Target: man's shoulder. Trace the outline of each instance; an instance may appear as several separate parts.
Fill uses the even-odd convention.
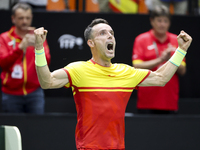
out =
[[[133,68],[133,67],[127,64],[121,63],[114,63],[113,66],[118,69],[123,68]]]
[[[2,33],[0,35],[3,39],[4,38],[8,37],[8,32],[10,31],[6,31]]]
[[[77,61],[69,63],[66,67],[80,68],[88,65],[88,61]]]
[[[76,62],[72,62],[67,65],[76,66],[82,65],[86,63],[85,61],[74,61]]]
[[[10,28],[10,29],[0,34],[1,37],[5,38],[9,38],[10,40],[10,36],[14,36],[17,35],[18,36],[15,32],[15,28],[17,27],[13,26]]]

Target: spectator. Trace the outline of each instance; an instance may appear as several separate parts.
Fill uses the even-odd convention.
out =
[[[154,8],[154,6],[159,5],[164,5],[168,7],[169,8],[170,8],[170,4],[172,4],[174,9],[173,10],[175,11],[173,11],[175,15],[185,15],[187,14],[188,6],[188,1],[186,0],[145,0],[147,6],[150,11],[152,11]]]
[[[133,49],[133,54],[132,58],[133,66],[137,68],[150,69],[154,71],[160,68],[171,56],[175,50],[178,45],[177,40],[177,35],[172,33],[168,32],[170,25],[170,15],[167,7],[163,5],[159,6],[157,5],[154,10],[150,14],[150,22],[153,28],[149,31],[141,34],[135,38]],[[185,60],[183,60],[176,73],[167,84],[163,87],[139,87],[137,95],[137,108],[139,113],[167,113],[165,114],[173,113],[177,113],[178,109],[179,90],[179,86],[178,75],[184,75],[186,71],[186,65]]]
[[[44,97],[44,93],[39,84],[35,68],[34,48],[35,38],[33,33],[34,27],[31,27],[32,19],[32,10],[30,5],[23,3],[17,3],[12,9],[12,23],[14,24],[9,31],[0,34],[0,66],[2,70],[1,74],[2,86],[2,111],[10,113],[29,113],[42,114],[44,111],[44,104],[45,102]],[[44,44],[47,62],[50,63],[50,55],[48,45],[46,40]]]
[[[9,8],[9,3],[11,3],[7,0],[0,0],[0,10],[8,10]]]
[[[100,13],[101,12],[105,13],[109,13],[113,12],[109,5],[109,0],[98,0],[99,6]]]
[[[18,0],[18,2],[30,4],[28,5],[32,5],[31,6],[34,10],[39,9],[41,9],[46,10],[47,0]]]

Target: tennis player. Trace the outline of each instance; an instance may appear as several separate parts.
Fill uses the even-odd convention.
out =
[[[47,89],[66,87],[72,87],[74,99],[76,104],[77,114],[77,123],[75,135],[77,150],[124,150],[125,148],[124,140],[125,132],[125,128],[124,119],[126,106],[133,90],[138,86],[164,86],[170,79],[176,71],[183,59],[189,46],[190,46],[192,39],[188,34],[183,31],[181,31],[177,38],[179,46],[174,54],[169,61],[167,61],[164,65],[154,72],[144,69],[136,69],[128,65],[122,64],[112,64],[111,60],[115,55],[115,49],[116,43],[113,30],[106,20],[100,18],[92,21],[90,25],[85,29],[84,35],[88,45],[91,50],[92,56],[91,60],[75,62],[69,64],[63,68],[50,72],[45,57],[43,43],[46,39],[47,31],[43,27],[39,28],[34,31],[36,37],[35,48],[35,61],[38,77],[42,88]]]

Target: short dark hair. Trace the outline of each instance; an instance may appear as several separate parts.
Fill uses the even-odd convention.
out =
[[[98,19],[94,19],[87,27],[84,32],[84,36],[87,43],[88,39],[92,38],[91,37],[91,35],[92,27],[96,25],[101,23],[105,23],[105,24],[109,25],[109,24],[106,20],[101,18],[96,18]]]
[[[162,5],[156,5],[152,11],[150,13],[150,18],[153,19],[156,17],[164,16],[170,19],[171,18],[169,10],[166,6]]]
[[[15,4],[12,8],[12,15],[15,15],[16,10],[20,8],[24,10],[29,10],[29,8],[32,12],[32,8],[29,4],[20,2],[20,3]]]

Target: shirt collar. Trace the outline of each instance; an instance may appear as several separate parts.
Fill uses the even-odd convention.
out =
[[[99,66],[104,67],[106,66],[103,66],[99,64],[96,62],[91,58],[90,60],[93,64],[97,64]],[[109,67],[106,67],[107,68],[111,67],[112,65],[112,64],[111,62]]]
[[[161,43],[161,44],[168,43],[169,43],[170,39],[169,36],[169,32],[166,32],[167,37],[165,41],[162,43],[158,40],[153,33],[153,29],[152,28],[149,32],[153,40],[157,43]]]
[[[10,38],[13,39],[13,38],[21,40],[22,38],[17,35],[15,31],[16,27],[14,26],[12,26],[8,33]]]

